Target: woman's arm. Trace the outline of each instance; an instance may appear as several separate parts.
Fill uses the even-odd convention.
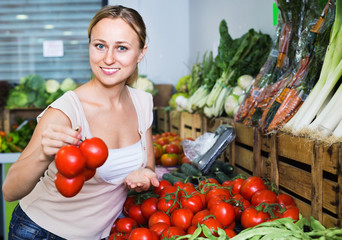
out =
[[[3,194],[6,201],[10,201],[19,200],[31,192],[49,165],[54,160],[54,156],[61,147],[68,144],[77,144],[79,140],[80,136],[78,132],[72,130],[69,118],[59,110],[49,108],[44,114],[37,125],[31,139],[17,161],[13,163],[9,170],[3,185],[2,188]]]

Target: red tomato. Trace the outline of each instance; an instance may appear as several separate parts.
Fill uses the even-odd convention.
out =
[[[246,179],[238,178],[236,179],[234,179],[232,183],[232,193],[233,195],[241,193],[240,192],[240,191],[242,184],[245,180]]]
[[[296,206],[294,199],[289,195],[287,194],[278,194],[277,196],[277,200],[278,202],[281,206],[286,208],[292,206]]]
[[[180,206],[177,199],[176,201],[173,196],[173,198],[171,199],[159,198],[157,204],[157,209],[166,213],[166,212],[170,214],[176,209],[180,207]]]
[[[193,234],[197,228],[197,226],[193,225],[191,225],[187,230],[187,234],[189,234],[193,235]]]
[[[130,233],[132,230],[138,226],[136,221],[133,219],[129,217],[123,217],[125,218],[120,218],[116,223],[116,230],[120,232],[126,233]]]
[[[244,181],[241,186],[240,193],[246,200],[250,201],[254,193],[267,188],[263,180],[259,177],[255,176],[251,176],[245,180]]]
[[[95,169],[103,165],[105,162],[108,156],[108,149],[106,145],[102,139],[96,137],[92,137],[94,138],[86,139],[81,143],[79,147],[86,159],[86,167],[90,169]]]
[[[226,202],[222,201],[221,201],[217,203],[210,208],[210,213],[214,215],[217,220],[225,227],[226,227],[233,223],[235,219],[235,212],[233,206]]]
[[[186,232],[181,228],[174,226],[170,226],[170,227],[166,229],[162,232],[161,237],[162,239],[167,238],[171,238],[173,236],[182,236],[186,234]]]
[[[236,226],[236,222],[234,221],[233,220],[232,224],[231,224],[224,229],[229,229],[234,230]]]
[[[108,240],[126,240],[127,238],[126,239],[125,234],[118,232],[114,232],[116,233],[112,233],[109,237]]]
[[[185,163],[192,164],[192,163],[188,157],[184,156],[181,158],[181,162],[180,163],[181,165]]]
[[[164,137],[160,137],[160,138],[156,140],[156,144],[157,143],[162,146],[163,146],[169,143],[169,142],[168,138]]]
[[[207,209],[209,209],[210,210],[212,206],[219,202],[223,201],[224,200],[228,200],[231,198],[226,195],[216,195],[212,197],[207,204]]]
[[[263,222],[264,222],[270,217],[268,213],[265,213],[261,211],[257,211],[254,207],[251,207],[246,209],[242,212],[241,219],[241,224],[245,229],[248,228],[253,227]]]
[[[157,205],[158,199],[154,197],[152,197],[143,201],[141,205],[141,208],[143,216],[147,219],[149,219],[149,218],[153,213],[157,211]]]
[[[161,145],[157,143],[155,143],[153,144],[154,148],[154,155],[156,159],[162,157],[160,156],[164,153],[163,149]]]
[[[171,215],[171,225],[174,226],[178,227],[184,230],[185,231],[191,225],[193,216],[194,215],[193,213],[190,209],[186,208],[181,208],[174,210]]]
[[[166,153],[170,153],[179,154],[181,151],[180,147],[177,144],[173,143],[169,143],[165,145],[165,151]]]
[[[273,203],[277,203],[277,194],[272,191],[268,189],[264,189],[259,191],[255,193],[254,193],[251,199],[251,203],[253,206],[257,206],[262,203],[272,204]]]
[[[156,223],[150,227],[148,228],[152,231],[155,232],[158,236],[159,237],[161,236],[162,232],[170,226],[169,224],[162,222],[158,222]]]
[[[67,178],[58,172],[57,172],[55,176],[55,180],[54,180],[57,190],[65,197],[72,197],[78,194],[81,190],[83,186],[85,179],[83,174],[80,174],[72,178]]]
[[[193,235],[193,234],[196,230],[198,227],[197,225],[191,225],[187,230],[187,234]],[[204,236],[203,232],[198,236],[201,237],[205,237],[205,234]]]
[[[221,184],[223,185],[221,186],[228,187],[232,187],[233,181],[231,180],[227,180]]]
[[[231,202],[232,206],[233,205],[235,212],[235,219],[236,221],[240,221],[241,219],[241,215],[244,210],[250,207],[250,202],[243,198],[241,194],[237,194],[233,196],[232,199],[236,201]]]
[[[194,194],[187,196],[182,196],[181,199],[181,205],[184,209],[185,207],[189,209],[194,213],[196,213],[204,208],[203,202],[201,196],[198,194],[194,193]]]
[[[55,157],[55,161],[56,167],[59,172],[59,173],[68,178],[72,178],[82,173],[84,170],[86,164],[86,160],[78,147],[74,145],[66,145],[59,149]]]
[[[205,210],[202,210],[196,213],[193,217],[192,221],[192,225],[198,226],[197,225],[202,223],[205,219],[206,217],[210,215],[210,213],[208,209],[203,209]]]
[[[165,180],[160,180],[159,182],[159,186],[157,187],[153,187],[153,193],[160,195],[162,189],[163,189],[167,186],[172,186],[172,185],[169,181]]]
[[[190,182],[186,183],[184,183],[180,181],[177,182],[175,182],[173,186],[175,186],[179,187],[182,191],[179,192],[179,199],[183,196],[191,195],[199,193],[196,190],[195,186],[191,183]]]
[[[176,198],[175,197],[175,192],[177,191],[177,187],[175,186],[169,185],[171,186],[165,186],[160,192],[160,197],[172,196],[172,199]]]
[[[153,235],[152,231],[147,228],[135,228],[130,234],[128,238],[128,240],[154,240],[154,233]]]
[[[198,185],[199,189],[203,192],[206,192],[217,187],[219,184],[217,180],[213,178],[208,178],[204,180],[201,180]]]
[[[227,229],[224,229],[225,232],[229,239],[234,237],[235,235],[236,237],[236,232],[234,230],[226,228]]]
[[[162,166],[169,167],[173,167],[177,165],[178,163],[178,154],[172,153],[166,153],[162,154],[162,155],[160,159],[161,163]]]
[[[85,180],[86,181],[90,180],[96,173],[96,169],[92,169],[84,168],[84,172]]]
[[[126,216],[128,216],[128,212],[131,206],[136,205],[135,198],[136,200],[136,196],[132,195],[130,196],[128,196],[125,201],[123,208],[123,214]]]
[[[139,204],[131,206],[129,210],[128,211],[128,216],[133,219],[139,224],[143,225],[147,224],[147,219],[143,216],[141,208],[141,204]]]
[[[218,228],[223,228],[221,223],[217,220],[213,218],[208,218],[210,219],[204,220],[202,224],[206,225],[210,230],[214,236],[218,236],[218,232],[217,234]]]
[[[295,206],[291,206],[285,210],[280,216],[282,218],[290,218],[294,220],[294,221],[298,221],[299,219],[299,209]]]
[[[171,221],[169,216],[164,212],[160,211],[156,211],[156,212],[152,214],[148,220],[148,225],[150,228],[157,223],[161,222],[165,223],[169,226],[171,225]]]
[[[228,190],[227,189],[219,188],[214,188],[216,189],[212,189],[207,192],[206,197],[206,203],[208,203],[210,199],[216,195],[224,195],[228,197],[230,197],[230,194]]]

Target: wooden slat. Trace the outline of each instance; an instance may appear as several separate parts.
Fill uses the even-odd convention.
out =
[[[253,158],[253,152],[249,150],[239,146],[235,146],[235,153],[236,157],[235,160],[235,164],[236,164],[252,172],[253,172],[254,167]]]
[[[307,199],[311,199],[311,174],[296,167],[295,167],[283,162],[279,162],[279,185]]]
[[[235,123],[236,137],[236,141],[240,143],[245,144],[245,145],[253,147],[254,143],[253,138],[253,128],[249,127],[246,126],[240,123]]]
[[[180,120],[181,112],[175,110],[171,110],[173,111],[170,111],[169,119],[170,123],[169,123],[170,125],[169,130],[170,128],[170,132],[172,132],[180,134],[181,121]]]
[[[170,130],[169,115],[169,111],[166,111],[164,107],[157,107],[157,128],[160,130],[164,132],[168,132]]]
[[[180,134],[182,138],[190,137],[191,138],[195,139],[200,136],[205,132],[206,132],[206,119],[200,114],[193,114],[186,112],[182,112],[181,115],[181,125]]]
[[[278,155],[281,156],[291,159],[310,165],[312,164],[312,162],[314,154],[314,150],[315,142],[312,140],[302,137],[295,137],[288,134],[280,133],[278,135]]]
[[[253,137],[254,135],[254,139],[253,156],[253,175],[255,176],[259,176],[260,178],[261,172],[261,136],[260,131],[256,128],[254,128]]]
[[[322,165],[323,163],[322,159],[323,149],[321,145],[316,144],[315,147],[315,155],[312,162],[311,169],[311,198],[312,216],[321,222],[323,221],[323,207],[322,209],[323,203],[323,169]]]
[[[341,145],[340,143],[331,145],[329,146],[323,143],[320,143],[323,145],[322,158],[324,162],[323,165],[323,169],[328,172],[337,175],[339,172],[339,149]]]
[[[277,138],[275,134],[272,137],[271,144],[270,163],[270,180],[279,187],[279,174],[278,153],[278,149]]]

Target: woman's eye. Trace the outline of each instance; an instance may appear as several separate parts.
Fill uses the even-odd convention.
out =
[[[106,47],[102,44],[97,44],[95,45],[96,47],[97,48],[101,50],[105,48]]]
[[[118,49],[119,51],[123,51],[127,50],[127,48],[123,46],[119,46]]]

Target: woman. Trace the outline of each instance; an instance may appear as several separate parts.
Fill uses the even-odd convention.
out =
[[[106,6],[97,13],[92,20],[88,29],[89,43],[89,55],[90,65],[95,77],[75,90],[66,93],[53,103],[38,116],[38,123],[32,138],[20,157],[11,167],[3,185],[3,194],[7,201],[21,200],[13,213],[10,225],[9,239],[79,239],[101,239],[109,236],[111,227],[115,219],[119,216],[127,194],[127,189],[142,191],[146,190],[152,186],[158,186],[159,182],[154,171],[154,161],[152,137],[152,96],[145,92],[128,87],[137,77],[137,65],[143,58],[147,50],[145,25],[140,15],[135,10],[121,6]],[[54,183],[54,178],[57,170],[54,161],[54,156],[62,146],[71,144],[78,145],[82,139],[96,137],[103,139],[109,149],[109,155],[104,165],[98,168],[94,177],[86,182],[80,192],[72,198],[63,197],[57,190]]]

